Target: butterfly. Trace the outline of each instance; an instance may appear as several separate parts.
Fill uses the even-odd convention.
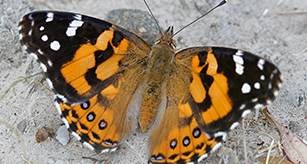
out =
[[[241,50],[223,47],[193,47],[177,51],[172,26],[156,39],[155,44],[151,47],[138,36],[119,26],[96,18],[74,13],[51,11],[37,11],[25,15],[19,25],[21,44],[40,64],[45,73],[47,82],[55,94],[55,104],[62,119],[69,131],[86,146],[95,151],[102,153],[115,151],[133,129],[139,128],[141,132],[149,134],[149,152],[148,163],[197,163],[207,158],[209,154],[221,146],[227,135],[227,132],[235,128],[246,115],[255,109],[259,109],[272,102],[277,95],[281,84],[281,73],[275,65],[268,61],[251,53]]]

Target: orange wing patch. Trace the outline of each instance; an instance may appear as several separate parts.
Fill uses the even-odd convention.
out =
[[[125,56],[117,54],[123,54],[126,52],[129,45],[129,42],[124,38],[119,42],[117,46],[112,45],[112,41],[115,34],[113,30],[107,30],[102,33],[97,39],[96,44],[92,45],[89,43],[81,46],[76,52],[73,59],[67,63],[62,66],[61,72],[67,83],[69,83],[72,87],[76,89],[79,95],[85,94],[93,88],[89,83],[85,76],[89,69],[96,67],[95,73],[98,79],[102,81],[110,77],[116,73],[120,69],[118,64],[120,60]],[[104,57],[106,59],[101,63],[97,63],[97,60],[103,60]],[[107,48],[113,48],[111,50]],[[111,47],[108,46],[111,44]]]
[[[165,122],[156,127],[152,134],[156,138],[151,138],[153,142],[151,145],[151,157],[150,162],[155,163],[186,163],[194,161],[201,160],[205,159],[210,151],[216,146],[221,146],[220,142],[222,141],[222,137],[214,138],[208,138],[201,130],[194,116],[191,108],[189,103],[182,104],[182,100],[175,110],[175,106],[171,106],[165,110],[167,112],[161,122]]]
[[[231,111],[232,107],[231,101],[227,94],[228,90],[228,86],[227,79],[222,72],[220,73],[217,72],[218,68],[218,64],[216,58],[212,52],[210,49],[206,54],[206,56],[200,56],[206,61],[201,61],[199,53],[192,58],[192,70],[191,72],[193,81],[190,84],[190,92],[195,102],[199,104],[205,102],[208,95],[212,104],[209,109],[205,110],[202,114],[203,119],[206,124],[209,124],[220,119],[224,117]],[[212,79],[211,83],[207,83],[203,78],[207,78],[202,76],[202,74],[206,74],[206,76],[210,76]]]

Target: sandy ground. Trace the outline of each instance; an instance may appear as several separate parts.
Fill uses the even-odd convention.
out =
[[[230,0],[226,5],[207,16],[175,37],[178,43],[178,49],[199,45],[235,47],[252,52],[273,62],[278,66],[283,76],[283,86],[280,91],[279,97],[268,108],[274,118],[292,130],[295,134],[307,141],[307,107],[306,103],[307,97],[307,77],[306,73],[307,53],[302,51],[307,47],[307,13],[294,13],[278,14],[281,12],[307,10],[307,0]],[[10,90],[0,102],[0,119],[15,127],[24,124],[25,129],[21,136],[22,142],[9,127],[0,123],[0,163],[24,163],[23,156],[31,163],[48,163],[52,164],[81,163],[103,163],[109,160],[109,163],[146,163],[147,159],[148,141],[147,136],[138,132],[124,141],[119,150],[111,154],[97,154],[84,147],[72,135],[69,144],[63,147],[55,138],[48,138],[45,142],[37,143],[35,139],[35,133],[44,126],[57,130],[63,124],[53,104],[53,94],[38,84],[34,83],[34,79],[48,86],[43,75],[39,75],[19,83]],[[40,71],[38,63],[24,51],[22,50],[18,40],[18,32],[17,28],[18,22],[24,14],[34,10],[59,10],[76,12],[104,19],[109,12],[114,9],[139,9],[147,11],[142,0],[121,0],[115,1],[103,0],[99,2],[95,0],[66,0],[52,1],[34,0],[30,1],[12,0],[0,0],[0,92],[4,91],[9,85],[20,77]],[[259,163],[260,158],[266,156],[267,151],[259,151],[268,148],[273,139],[277,145],[279,138],[279,134],[275,125],[260,112],[248,116],[239,127],[229,133],[228,139],[219,150],[212,154],[204,163],[252,163]],[[156,0],[149,3],[158,20],[161,27],[165,28],[170,25],[174,25],[177,30],[219,2],[215,0]],[[276,145],[272,152],[272,156],[280,156]],[[244,158],[244,147],[245,145],[247,158]]]

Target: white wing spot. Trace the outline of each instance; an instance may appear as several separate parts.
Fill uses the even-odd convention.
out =
[[[28,35],[31,36],[32,34],[32,30],[29,30]]]
[[[261,80],[265,80],[265,76],[263,75],[261,75],[260,78]]]
[[[31,21],[31,25],[33,28],[34,24],[34,21]]]
[[[47,41],[48,40],[48,36],[47,35],[43,35],[41,38],[42,41]]]
[[[243,51],[239,50],[238,50],[235,55],[242,56],[243,56]]]
[[[243,67],[244,61],[242,57],[243,55],[242,51],[239,50],[234,56],[233,54],[233,60],[236,64],[235,68],[236,66],[236,69],[235,70],[238,75],[242,75],[244,72],[244,65]]]
[[[74,18],[78,20],[82,20],[82,16],[80,15],[75,15]]]
[[[234,55],[233,58],[234,61],[239,64],[242,65],[244,64],[244,61],[242,57],[240,56]]]
[[[51,42],[50,44],[50,48],[55,51],[58,51],[60,48],[60,43],[59,42],[55,40],[56,41]]]
[[[41,31],[42,31],[46,28],[43,26],[42,26],[38,29]]]
[[[241,90],[243,94],[250,93],[251,89],[251,86],[249,84],[245,83],[244,83],[241,89]]]
[[[250,100],[255,103],[256,102],[258,101],[258,98],[253,98],[255,99]]]
[[[69,37],[74,36],[76,35],[76,31],[78,27],[81,27],[84,22],[79,20],[73,20],[69,25],[68,29],[67,27],[66,35]]]
[[[246,106],[247,105],[243,104],[238,108],[241,110],[243,110]]]
[[[53,21],[54,17],[54,13],[47,13],[47,17],[46,22],[50,22]]]
[[[270,82],[268,85],[268,89],[272,89],[272,84]]]
[[[254,85],[255,90],[256,89],[260,89],[260,83],[258,82],[257,81]]]
[[[242,75],[244,73],[243,69],[244,71],[244,67],[241,65],[236,63],[236,70],[235,70],[238,75]]]
[[[43,53],[41,49],[38,49],[37,52],[42,55]]]
[[[52,67],[53,64],[51,60],[48,60],[47,62],[50,67]]]
[[[260,59],[257,64],[258,68],[261,70],[263,70],[263,65],[265,64],[265,60],[264,59]]]

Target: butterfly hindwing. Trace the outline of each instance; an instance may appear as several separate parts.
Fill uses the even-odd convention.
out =
[[[24,16],[20,24],[20,29],[21,41],[25,48],[37,58],[47,76],[48,82],[56,93],[64,102],[69,104],[82,102],[92,97],[108,86],[122,76],[124,71],[137,62],[145,57],[150,50],[150,48],[147,43],[137,36],[130,32],[105,21],[82,15],[72,13],[48,11],[34,12]]]

